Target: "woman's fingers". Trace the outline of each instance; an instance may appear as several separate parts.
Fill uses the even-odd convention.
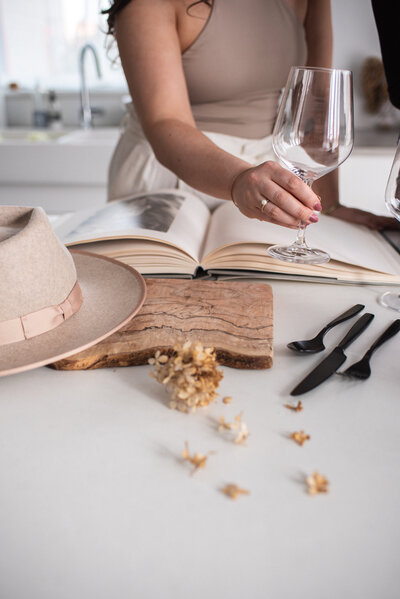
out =
[[[359,209],[342,206],[338,206],[331,216],[349,222],[362,225],[375,230],[392,229],[398,229],[400,226],[398,222],[394,218],[378,215]]]
[[[283,189],[293,198],[302,204],[311,211],[315,210],[320,211],[321,207],[319,197],[313,192],[311,188],[298,177],[286,169],[285,169],[278,164],[272,162],[269,168],[272,170],[272,181],[279,187]]]
[[[292,228],[297,228],[299,220],[308,224],[318,221],[314,211],[322,210],[318,197],[304,182],[275,162],[269,161],[256,167],[246,170],[237,177],[232,188],[232,198],[242,213],[251,218],[255,218]],[[265,199],[267,203],[263,206]]]
[[[271,215],[275,218],[273,211],[277,209],[286,213],[293,220],[305,222],[318,222],[314,210],[320,210],[319,206],[311,209],[286,189],[282,187],[273,180],[263,182],[260,190],[263,196],[269,199],[268,205]],[[318,199],[314,200],[314,205],[317,205]],[[264,212],[268,212],[266,207]],[[300,185],[302,183],[299,179]]]
[[[297,228],[300,220],[303,220],[299,217],[295,217],[291,214],[287,212],[272,200],[268,200],[264,207],[262,203],[266,198],[260,194],[257,195],[255,207],[252,211],[252,217],[261,220],[280,224],[284,226]]]

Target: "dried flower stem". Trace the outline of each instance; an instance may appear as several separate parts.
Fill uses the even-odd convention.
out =
[[[301,401],[298,401],[297,405],[289,404],[284,404],[285,407],[293,411],[298,412],[303,410],[303,406]]]

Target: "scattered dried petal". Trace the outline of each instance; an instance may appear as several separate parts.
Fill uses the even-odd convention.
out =
[[[303,446],[304,442],[310,439],[311,437],[302,430],[301,431],[297,431],[292,433],[289,437],[295,441],[295,442],[301,446]]]
[[[241,422],[240,425],[239,430],[236,437],[233,441],[237,444],[243,444],[246,442],[248,435],[249,437],[249,432],[247,426],[245,422]]]
[[[236,416],[235,418],[235,422],[236,423],[232,424],[232,429],[237,430],[238,430],[241,424],[241,419],[243,414],[242,412]]]
[[[226,422],[224,416],[220,415],[219,420],[220,424],[218,428],[218,432],[222,432],[226,430],[232,430],[232,427],[235,425],[232,423]]]
[[[190,455],[188,443],[185,441],[185,448],[182,453],[185,460],[191,463],[194,467],[192,474],[200,468],[205,468],[208,456],[208,455],[197,453]]]
[[[312,475],[306,477],[307,490],[310,495],[314,495],[320,493],[328,493],[328,488],[329,482],[326,477],[320,474],[315,470]]]
[[[222,401],[225,404],[230,404],[232,402],[233,398],[231,396],[227,396],[223,398]]]
[[[219,419],[220,424],[218,428],[218,432],[233,431],[238,431],[236,435],[233,440],[237,444],[244,444],[244,443],[249,435],[247,424],[241,420],[243,412],[242,412],[236,416],[234,422],[227,422],[223,416],[220,416]]]
[[[284,404],[285,407],[293,411],[298,412],[303,410],[303,406],[301,401],[298,401],[297,405],[289,404]]]
[[[199,407],[208,406],[219,395],[215,392],[224,374],[217,367],[216,355],[213,348],[205,348],[199,343],[192,343],[188,341],[181,345],[175,345],[173,354],[169,357],[158,350],[154,357],[148,362],[155,367],[151,374],[159,383],[165,385],[170,394],[170,408],[185,412],[195,411]]]
[[[224,493],[224,494],[233,499],[238,499],[236,498],[240,495],[249,495],[250,491],[247,490],[239,487],[235,484],[229,484],[220,490]]]

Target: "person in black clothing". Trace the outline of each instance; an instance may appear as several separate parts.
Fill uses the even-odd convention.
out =
[[[388,91],[391,103],[396,107],[400,109],[400,59],[399,44],[398,40],[399,36],[400,16],[400,2],[395,0],[372,0],[372,6],[379,37],[382,57],[388,86]]]

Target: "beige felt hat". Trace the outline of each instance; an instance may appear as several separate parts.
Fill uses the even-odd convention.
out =
[[[56,236],[44,211],[40,208],[0,206],[0,377],[45,365],[68,356],[91,346],[119,329],[140,309],[145,299],[146,291],[144,280],[135,269],[114,260],[85,252],[69,252]]]

